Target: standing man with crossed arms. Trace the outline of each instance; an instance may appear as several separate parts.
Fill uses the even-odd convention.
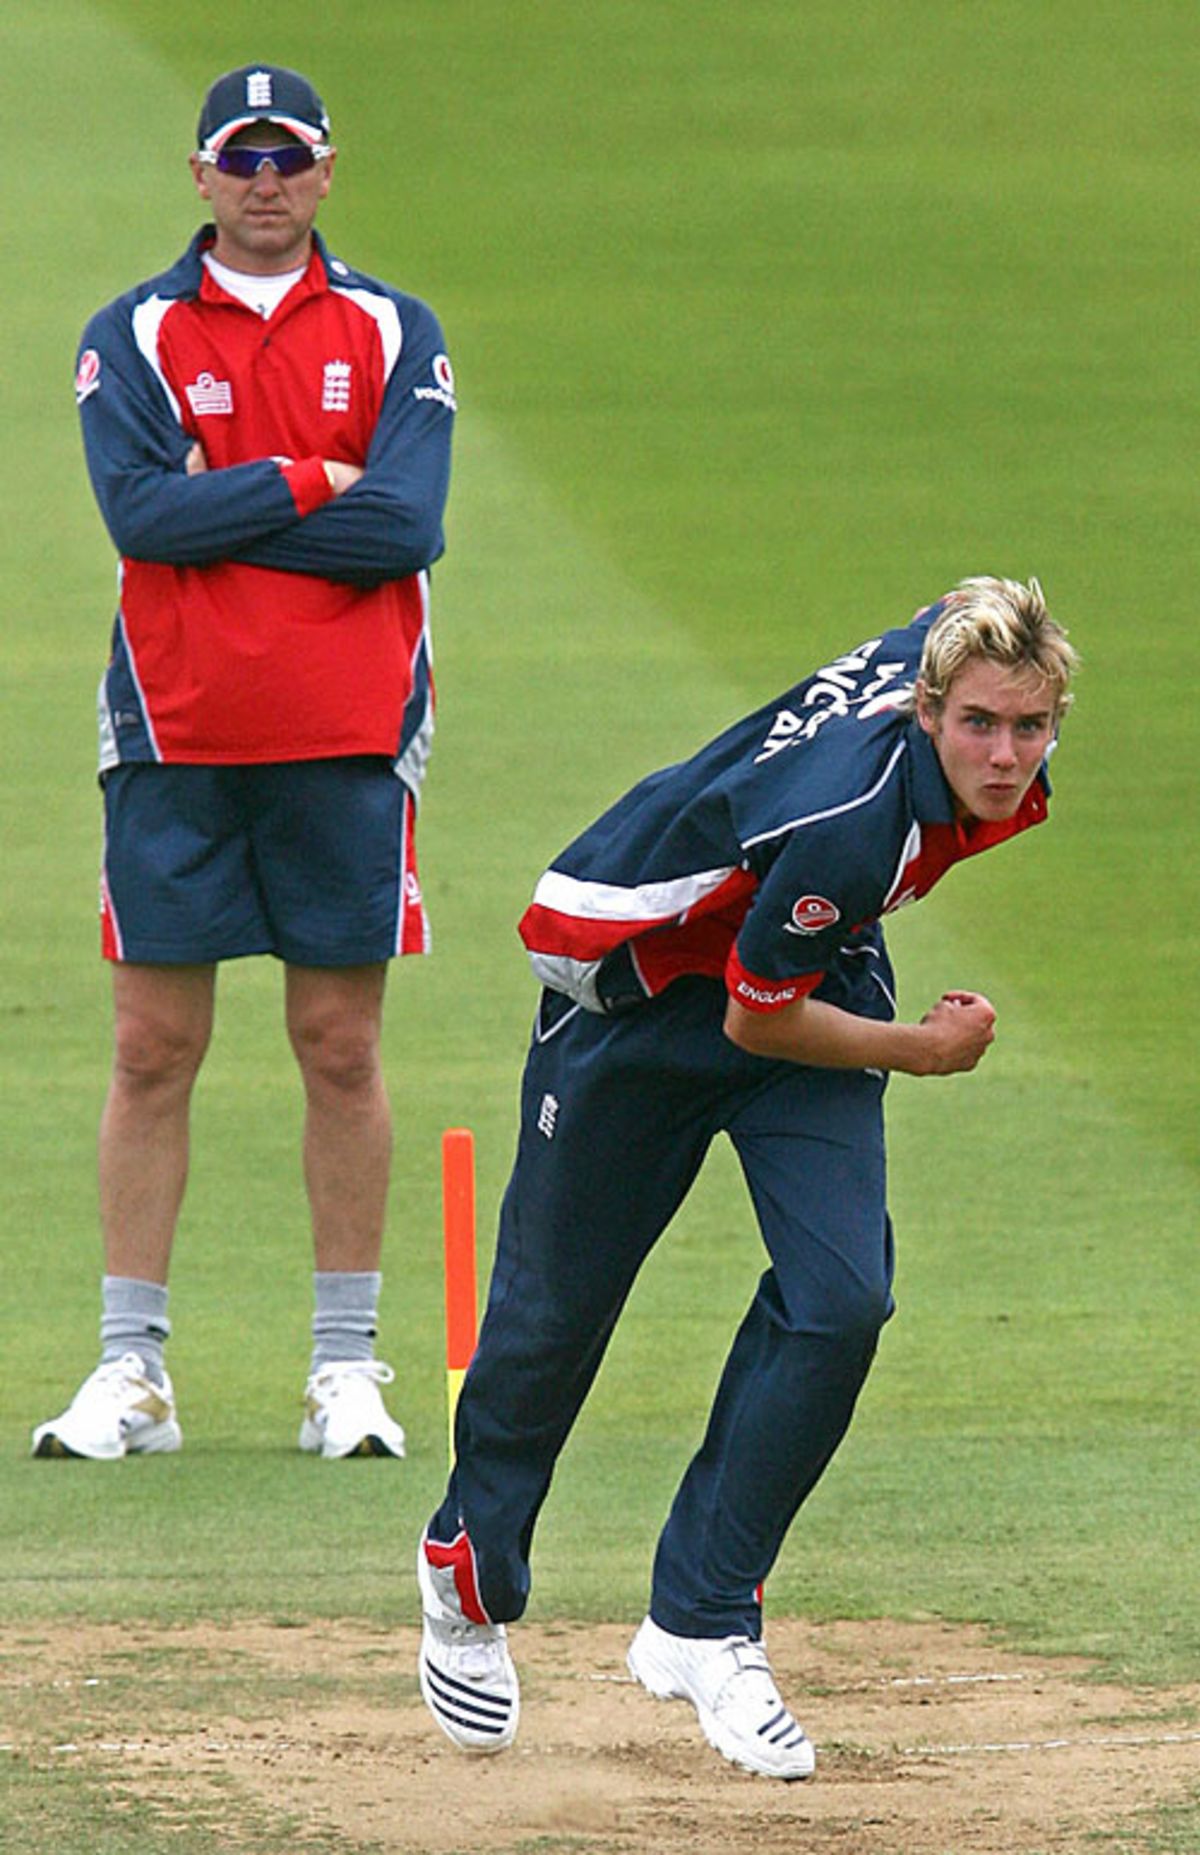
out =
[[[119,608],[100,696],[100,764],[106,810],[101,933],[115,988],[114,1068],[100,1128],[100,1203],[105,1255],[100,1362],[65,1412],[34,1430],[34,1454],[107,1458],[179,1448],[181,1434],[165,1362],[169,1260],[187,1176],[190,1097],[211,1033],[219,962],[269,952],[283,962],[286,1027],[306,1094],[303,1157],[315,1256],[315,1310],[300,1448],[327,1456],[404,1454],[403,1430],[384,1408],[380,1388],[394,1375],[373,1356],[392,1130],[379,1053],[387,961],[427,950],[428,932],[415,860],[414,815],[432,731],[427,569],[441,555],[455,396],[439,323],[424,304],[332,258],[313,226],[337,160],[324,103],[304,76],[279,66],[251,65],[222,75],[205,96],[191,171],[211,217],[175,266],[99,311],[84,334],[76,385],[92,487],[121,560]]]
[[[882,1103],[888,1071],[930,1076],[972,1071],[993,1041],[995,1010],[979,993],[949,990],[916,1022],[898,1021],[881,917],[927,894],[953,865],[1044,821],[1049,788],[1044,763],[1067,705],[1075,655],[1034,582],[975,579],[817,672],[683,762],[645,778],[569,846],[541,879],[520,928],[543,991],[525,1071],[518,1152],[503,1206],[486,1316],[456,1411],[454,1472],[419,1544],[422,1694],[441,1729],[466,1752],[496,1752],[515,1738],[520,1689],[504,1631],[528,1603],[532,1536],[559,1454],[590,1387],[637,1271],[690,1189],[713,1137],[727,1134],[741,1161],[769,1262],[729,1352],[703,1441],[685,1473],[656,1547],[649,1610],[629,1649],[629,1670],[654,1696],[691,1702],[707,1740],[735,1765],[788,1782],[812,1773],[814,1749],[777,1690],[762,1640],[761,1590],[793,1520],[842,1440],[892,1306],[893,1241],[886,1201]]]

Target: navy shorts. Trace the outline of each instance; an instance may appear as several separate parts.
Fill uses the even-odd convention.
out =
[[[399,954],[426,952],[429,936],[415,861],[413,797],[385,758],[366,756],[250,766],[209,766],[130,763],[114,768],[104,779],[105,841],[101,886],[102,953],[112,960],[138,963],[203,964],[269,952],[290,964],[334,967],[382,962]]]

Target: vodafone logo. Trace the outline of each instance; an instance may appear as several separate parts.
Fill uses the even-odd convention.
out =
[[[809,894],[799,898],[792,907],[790,925],[794,931],[804,934],[816,934],[833,926],[840,918],[840,911],[831,901],[819,895]]]
[[[81,405],[91,394],[99,389],[101,377],[101,364],[98,352],[93,348],[88,348],[81,354],[75,379],[75,394],[77,403]]]
[[[431,386],[418,386],[413,389],[414,397],[420,400],[434,400],[453,411],[457,410],[456,405],[453,371],[448,357],[442,352],[433,357],[431,369],[435,384]]]

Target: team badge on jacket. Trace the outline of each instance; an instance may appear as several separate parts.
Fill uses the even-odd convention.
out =
[[[805,934],[817,934],[833,926],[840,919],[840,911],[835,904],[821,896],[809,894],[801,897],[794,904],[791,913],[791,920],[787,925],[789,931]]]
[[[352,364],[345,359],[334,359],[325,363],[323,375],[322,410],[326,412],[349,412],[351,399]]]

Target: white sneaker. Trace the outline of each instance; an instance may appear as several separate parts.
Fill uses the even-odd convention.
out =
[[[354,1456],[383,1456],[401,1458],[405,1456],[405,1435],[402,1427],[389,1416],[383,1404],[380,1386],[392,1383],[395,1375],[391,1367],[374,1360],[327,1363],[309,1377],[305,1390],[305,1415],[298,1438],[300,1449],[332,1459]]]
[[[142,1358],[131,1352],[118,1360],[103,1363],[85,1380],[67,1409],[59,1416],[36,1427],[31,1438],[34,1457],[77,1457],[101,1460],[121,1458],[127,1454],[179,1451],[182,1439],[171,1381],[166,1372],[160,1385],[149,1378]]]
[[[691,1700],[709,1743],[729,1761],[749,1771],[790,1781],[808,1778],[815,1768],[814,1748],[778,1693],[763,1644],[741,1635],[714,1639],[683,1637],[668,1633],[646,1617],[626,1655],[631,1674],[657,1698]]]
[[[423,1628],[419,1664],[420,1688],[428,1709],[439,1726],[458,1747],[467,1752],[489,1754],[504,1750],[515,1738],[520,1712],[519,1681],[507,1647],[505,1626],[471,1620],[464,1612],[453,1563],[438,1566],[432,1563],[424,1534],[418,1548],[417,1573],[423,1609]],[[470,1550],[465,1534],[460,1536],[465,1554]],[[483,1616],[477,1596],[471,1604]]]

